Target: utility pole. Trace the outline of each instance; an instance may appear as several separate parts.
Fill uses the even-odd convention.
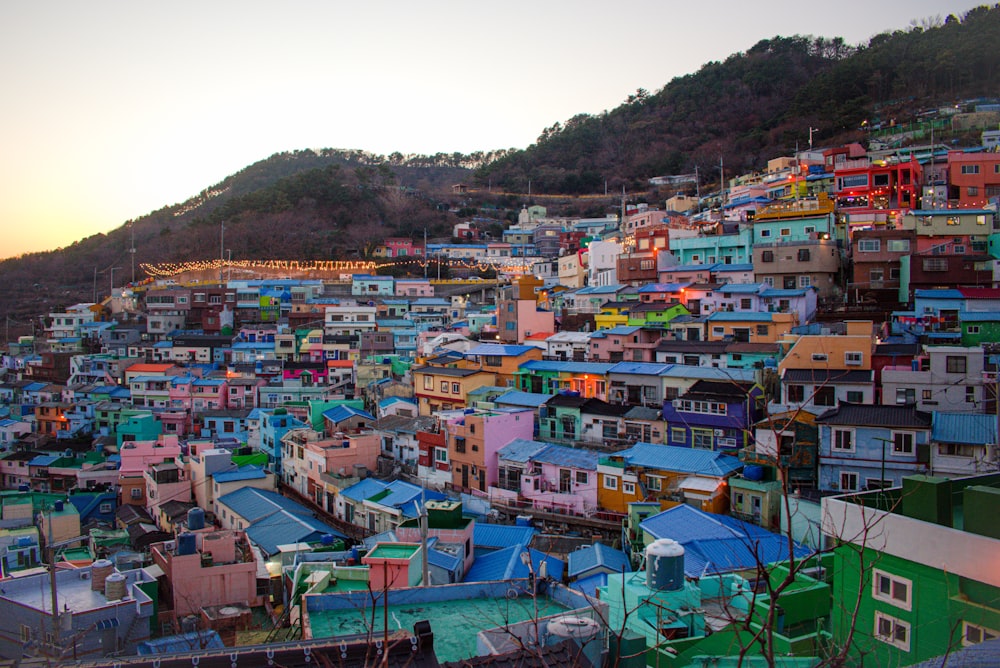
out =
[[[134,286],[135,280],[135,255],[136,251],[134,241],[134,222],[130,224],[130,231],[131,235],[130,240],[130,247],[129,252],[131,256],[131,282]]]
[[[220,267],[219,278],[220,286],[223,282],[224,275],[223,272],[223,263],[225,256],[225,227],[224,220],[221,224],[220,235]]]
[[[814,132],[818,132],[820,130],[817,128],[809,127],[809,148],[810,152],[812,151],[813,147],[813,136]]]
[[[424,264],[424,278],[426,279],[428,275],[428,270],[429,258],[427,246],[428,232],[427,228],[425,226],[424,231],[424,246],[423,250]]]

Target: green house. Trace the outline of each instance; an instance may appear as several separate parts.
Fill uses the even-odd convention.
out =
[[[959,313],[959,319],[961,330],[961,345],[971,347],[977,346],[987,343],[992,343],[1000,341],[1000,313],[991,311],[976,312],[964,311]]]
[[[906,477],[899,488],[833,497],[824,500],[824,527],[840,545],[835,549],[833,629],[834,643],[843,647],[850,637],[852,659],[865,665],[907,665],[943,657],[962,647],[1000,636],[1000,527],[995,518],[1000,502],[1000,474],[991,474],[951,480],[923,475]]]
[[[646,303],[638,303],[630,307],[628,313],[628,326],[664,327],[675,318],[681,315],[690,315],[688,309],[682,304],[678,302],[650,302]]]

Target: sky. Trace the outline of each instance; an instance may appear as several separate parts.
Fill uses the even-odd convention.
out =
[[[679,77],[776,35],[840,36],[854,46],[874,35],[954,13],[959,15],[983,3],[960,0],[852,0],[804,4],[797,0],[682,2],[675,0],[578,0],[487,3],[476,0],[387,1],[295,0],[280,3],[255,0],[140,2],[129,0],[25,2],[0,2],[0,258],[62,247],[191,197],[245,167],[278,152],[315,148],[361,149],[374,153],[430,154],[528,147],[546,127],[581,113],[596,114],[616,107],[640,87],[653,92]]]

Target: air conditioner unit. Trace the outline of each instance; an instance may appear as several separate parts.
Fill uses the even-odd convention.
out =
[[[725,430],[721,429],[715,429],[713,434],[717,437],[723,437],[725,434]]]

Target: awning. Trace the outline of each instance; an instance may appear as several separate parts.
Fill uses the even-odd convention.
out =
[[[119,627],[119,620],[116,618],[109,618],[101,621],[97,623],[96,628],[98,630],[103,630],[111,628]]]
[[[717,479],[700,477],[696,476],[689,476],[682,481],[678,487],[685,490],[698,491],[709,493],[714,492],[719,486],[721,482]]]

